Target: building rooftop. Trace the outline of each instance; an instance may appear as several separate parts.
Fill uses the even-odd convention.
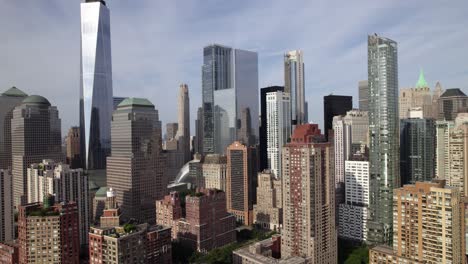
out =
[[[97,191],[95,195],[95,197],[99,197],[104,198],[107,196],[107,187],[100,187]]]
[[[124,99],[118,106],[118,108],[131,106],[150,107],[154,108],[154,106],[148,99],[144,98],[138,98],[131,97]]]
[[[22,91],[14,86],[12,87],[3,93],[2,92],[2,96],[19,97],[25,97],[28,95]]]
[[[420,71],[419,79],[416,85],[416,88],[424,88],[428,87],[428,85],[425,79],[424,74],[422,68]]]
[[[462,89],[456,88],[450,88],[452,89],[448,89],[439,97],[448,97],[461,96],[465,96],[467,95],[460,90]]]
[[[32,104],[45,105],[49,106],[51,105],[49,101],[44,97],[39,95],[30,95],[24,99],[22,103],[25,104]]]

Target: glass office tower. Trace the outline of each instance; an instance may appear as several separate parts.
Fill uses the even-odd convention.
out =
[[[234,49],[218,45],[211,45],[204,48],[204,64],[202,68],[203,116],[204,114],[203,150],[205,154],[214,153],[222,154],[225,153],[227,146],[237,139],[238,132],[241,128],[240,121],[242,111],[248,108],[251,116],[251,126],[255,139],[258,138],[258,53],[247,51]]]
[[[298,50],[292,50],[294,51],[287,52],[284,57],[285,82],[285,86],[284,91],[290,94],[291,102],[291,113],[292,125],[301,124],[306,123],[307,111],[305,104],[305,83],[304,68],[303,55],[302,51]]]
[[[87,0],[81,4],[81,70],[80,126],[81,140],[81,152],[84,159],[83,164],[89,170],[97,170],[106,168],[106,158],[110,152],[110,129],[113,106],[112,74],[111,57],[110,22],[109,11],[104,1],[92,0]]]
[[[368,35],[368,74],[369,96],[369,124],[370,156],[370,170],[371,174],[370,183],[370,218],[368,222],[368,239],[370,243],[382,243],[391,244],[393,237],[392,226],[393,228],[393,189],[400,187],[399,162],[399,125],[398,102],[398,68],[397,45],[395,41],[376,35]]]

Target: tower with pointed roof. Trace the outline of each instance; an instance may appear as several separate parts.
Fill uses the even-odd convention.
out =
[[[414,108],[421,108],[423,112],[423,118],[433,118],[432,93],[426,80],[424,74],[423,69],[421,69],[418,80],[415,86],[411,88],[404,88],[400,90],[399,95],[399,119],[405,119],[409,117],[409,111]]]

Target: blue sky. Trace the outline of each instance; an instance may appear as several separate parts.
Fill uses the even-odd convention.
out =
[[[134,0],[108,0],[107,4],[111,12],[111,25],[114,96],[146,97],[154,103],[164,124],[176,121],[176,100],[179,83],[187,83],[190,89],[192,130],[197,107],[201,104],[201,80],[202,48],[208,44],[216,43],[259,52],[259,87],[283,84],[283,53],[293,49],[303,49],[305,58],[306,97],[309,102],[309,120],[322,125],[323,113],[322,97],[331,93],[352,95],[357,106],[357,81],[367,78],[367,35],[374,32],[397,41],[399,45],[399,88],[412,86],[416,83],[420,68],[424,69],[427,81],[433,87],[438,80],[444,88],[458,87],[466,91],[468,84],[468,0],[436,1],[390,1],[326,1],[264,0],[252,1],[188,0],[184,1]],[[80,35],[79,0],[0,0],[0,92],[14,85],[30,94],[39,94],[45,96],[59,109],[64,131],[78,122]]]

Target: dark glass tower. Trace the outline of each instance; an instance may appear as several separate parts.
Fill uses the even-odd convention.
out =
[[[333,117],[339,115],[346,115],[347,111],[352,110],[352,96],[334,95],[330,95],[328,96],[324,96],[324,119],[325,137],[328,142],[329,129],[333,129]]]

